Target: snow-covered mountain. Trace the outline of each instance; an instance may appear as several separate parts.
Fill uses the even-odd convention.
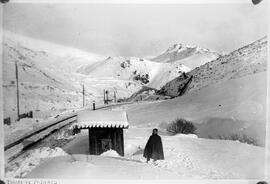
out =
[[[157,101],[150,103],[142,103],[139,105],[132,105],[126,108],[129,115],[130,124],[143,127],[156,127],[171,122],[177,118],[182,118],[190,120],[196,124],[198,136],[203,138],[226,139],[232,139],[234,135],[244,136],[248,139],[255,140],[258,145],[265,146],[266,105],[267,83],[267,36],[256,41],[219,58],[194,69],[184,75],[179,76],[162,87],[158,92],[148,95],[140,95],[145,99],[151,97],[155,97],[161,99],[158,94],[167,96],[177,97],[172,99],[163,101]],[[185,95],[179,97],[179,89],[189,80],[192,75],[193,77],[187,89]]]
[[[86,104],[92,103],[92,100],[103,101],[103,90],[110,90],[110,99],[115,91],[118,99],[128,97],[145,86],[150,86],[158,89],[165,84],[179,75],[183,72],[188,72],[190,69],[181,64],[162,63],[158,63],[139,58],[110,57],[106,59],[106,57],[72,48],[67,47],[15,34],[4,30],[3,41],[3,50],[4,55],[3,70],[4,108],[4,117],[16,117],[16,94],[15,63],[18,61],[20,98],[20,113],[24,113],[34,109],[36,115],[40,113],[48,115],[56,110],[82,107],[82,88],[81,84],[84,84],[86,93]]]
[[[186,74],[186,77],[180,76],[169,82],[161,88],[160,93],[171,96],[179,96],[179,87],[187,82],[187,78],[194,76],[187,90],[188,91],[198,90],[207,86],[213,84],[225,81],[232,79],[236,79],[242,77],[253,74],[266,71],[267,69],[267,36],[248,45],[238,49],[226,55],[222,56],[203,65],[194,69]]]
[[[202,65],[221,56],[220,54],[216,52],[206,48],[202,48],[197,46],[193,46],[181,44],[175,44],[171,46],[165,51],[165,52],[158,56],[151,59],[153,61],[163,63],[177,63],[182,64],[186,66],[191,69],[193,69]]]
[[[24,36],[13,33],[8,31],[4,31],[3,36],[5,44],[10,46],[15,47],[24,55],[31,58],[35,63],[40,65],[41,67],[46,68],[52,69],[59,68],[64,71],[73,72],[82,65],[93,63],[106,58],[100,55],[84,51],[71,47],[67,47],[53,43],[41,40],[39,40]]]
[[[88,63],[93,63],[104,57],[98,55],[84,52],[79,50],[58,45],[22,36],[6,31],[4,31],[3,40],[3,82],[4,104],[4,116],[14,118],[16,117],[16,90],[15,67],[16,61],[18,64],[20,101],[20,113],[24,113],[33,110],[37,116],[44,114],[48,115],[56,110],[79,107],[82,105],[82,98],[80,82],[72,72],[82,65]],[[94,98],[90,91],[85,99],[89,100]]]
[[[81,67],[77,70],[77,72],[84,75],[88,75],[89,77],[100,78],[111,78],[121,80],[128,80],[134,82],[136,82],[142,86],[147,86],[158,89],[166,83],[180,75],[181,73],[190,71],[190,69],[182,64],[172,63],[159,63],[147,60],[142,58],[130,57],[109,57],[102,61],[93,64],[89,64]]]
[[[157,57],[152,61],[143,58],[129,57],[106,57],[50,43],[21,36],[5,31],[4,36],[3,50],[4,55],[3,66],[4,112],[5,117],[12,117],[16,116],[16,105],[15,62],[18,62],[19,72],[19,83],[21,103],[21,113],[32,110],[42,113],[52,112],[58,109],[66,109],[80,107],[82,104],[82,82],[85,86],[87,104],[92,103],[92,100],[101,101],[103,98],[103,92],[105,89],[110,91],[111,99],[114,91],[117,95],[117,99],[130,97],[131,95],[140,92],[152,94],[157,90],[161,91],[165,96],[178,96],[179,85],[184,84],[183,75],[184,71],[186,76],[193,76],[193,79],[187,91],[201,88],[210,84],[244,76],[266,70],[266,37],[260,40],[224,56],[218,54],[207,49],[177,44],[170,48],[162,55]],[[197,60],[191,58],[204,58],[211,59],[211,57],[216,59],[192,70],[185,65],[193,67],[198,64]],[[165,55],[175,56],[174,59],[164,62]],[[154,95],[153,98],[160,99],[159,97]]]

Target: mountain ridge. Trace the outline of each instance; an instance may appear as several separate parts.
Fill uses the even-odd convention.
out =
[[[189,68],[181,64],[165,63],[159,63],[147,60],[143,58],[129,57],[122,57],[116,56],[118,57],[109,57],[102,61],[96,63],[83,66],[76,71],[81,74],[87,75],[91,77],[109,77],[124,80],[131,80],[139,82],[141,85],[145,85],[154,88],[159,89],[162,85],[178,76],[180,74],[184,72],[188,72]]]
[[[180,63],[190,68],[191,70],[210,61],[214,59],[216,59],[222,55],[208,48],[202,48],[198,46],[178,43],[174,44],[161,54],[151,59],[153,61],[163,63]]]
[[[204,87],[217,82],[221,82],[226,80],[238,78],[255,73],[266,71],[267,67],[267,38],[266,36],[249,44],[233,51],[227,54],[209,62],[186,73],[187,76],[193,76],[193,80],[187,90],[188,91],[198,90]],[[184,81],[182,76],[180,76],[169,82],[161,88],[161,93],[171,96],[178,96],[178,87],[183,84]]]

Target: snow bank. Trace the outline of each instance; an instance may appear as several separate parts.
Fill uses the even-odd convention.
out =
[[[60,140],[64,140],[62,139],[66,140],[70,140],[73,139],[78,135],[74,134],[76,135],[73,135],[73,131],[71,129],[67,129],[67,130],[59,132],[55,137],[55,139]]]
[[[14,168],[10,171],[7,172],[6,175],[7,178],[24,177],[25,175],[31,171],[45,159],[50,158],[67,155],[67,153],[60,148],[58,147],[52,149],[48,147],[44,147],[42,148],[36,149],[32,151],[23,158],[23,161],[19,164],[21,165],[16,165],[16,168]]]
[[[114,157],[120,157],[118,153],[114,150],[110,149],[112,150],[109,150],[105,152],[103,152],[100,156]]]
[[[178,137],[189,138],[197,138],[199,137],[195,134],[178,134],[174,135],[174,137]]]
[[[263,177],[264,173],[264,167],[260,167],[265,163],[264,156],[265,149],[255,146],[223,140],[213,140],[197,138],[195,135],[185,135],[181,134],[174,136],[162,136],[162,140],[164,152],[165,160],[159,160],[155,162],[151,161],[147,163],[143,155],[143,148],[152,129],[134,128],[130,128],[125,138],[125,157],[120,157],[114,149],[103,153],[99,156],[93,155],[89,155],[87,134],[84,136],[77,136],[69,145],[65,147],[65,151],[73,155],[71,156],[63,156],[50,159],[42,163],[24,177],[35,178],[59,178],[82,179],[157,179],[161,178],[166,179],[258,179]]]
[[[61,149],[62,148],[57,147],[53,149],[52,149],[48,147],[44,147],[44,148],[34,150],[32,153],[32,156],[41,158],[48,158],[60,156],[67,155],[66,152]]]
[[[131,156],[137,152],[143,149],[139,146],[134,144],[126,144],[125,147],[125,151],[124,149],[125,153],[126,156]]]

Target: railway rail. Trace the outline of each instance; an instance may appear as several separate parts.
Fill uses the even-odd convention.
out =
[[[52,134],[71,124],[76,122],[77,120],[77,116],[78,112],[82,111],[87,109],[83,109],[76,112],[73,112],[68,115],[60,117],[55,120],[51,121],[51,122],[37,128],[25,134],[5,143],[4,148],[6,159],[9,162],[13,160],[20,155],[27,149],[43,140]],[[107,108],[124,105],[130,104],[133,102],[125,102],[127,103],[122,103],[106,105],[98,107],[95,108],[95,110],[105,109]]]

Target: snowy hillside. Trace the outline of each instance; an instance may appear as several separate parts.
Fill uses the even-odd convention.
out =
[[[51,69],[55,69],[61,67],[61,71],[62,70],[70,72],[74,72],[81,65],[93,63],[105,59],[105,57],[97,54],[87,52],[71,47],[67,47],[53,43],[35,39],[16,34],[5,30],[3,35],[5,43],[11,46],[15,47],[23,54],[32,58],[35,62],[35,63],[40,65],[45,68]]]
[[[204,64],[221,56],[220,54],[216,52],[209,49],[199,48],[201,47],[181,44],[174,44],[174,45],[170,47],[162,54],[150,60],[157,62],[164,63],[177,63],[182,64],[186,66],[192,70],[193,69]]]
[[[129,114],[130,120],[135,126],[150,127],[160,127],[162,130],[169,123],[178,118],[184,118],[192,121],[196,124],[198,136],[205,138],[220,138],[229,139],[236,135],[241,135],[246,136],[257,141],[257,144],[263,146],[265,142],[266,92],[267,87],[266,83],[267,55],[267,38],[265,37],[257,41],[194,69],[185,75],[188,77],[180,76],[165,85],[155,94],[147,95],[150,97],[159,94],[171,96],[176,98],[164,101],[148,103],[143,103],[136,105],[130,105],[125,108]],[[194,76],[193,77],[185,95],[178,97],[179,93],[179,87],[187,82],[190,76]],[[157,99],[163,99],[158,96]],[[148,98],[145,96],[143,100]]]
[[[48,116],[52,113],[56,113],[56,110],[61,111],[67,109],[81,107],[82,105],[82,90],[78,80],[73,75],[71,72],[79,65],[95,62],[102,57],[94,54],[89,54],[73,49],[21,36],[5,31],[3,38],[3,82],[4,104],[4,117],[11,117],[12,121],[16,118],[16,88],[15,67],[15,63],[18,63],[19,86],[20,96],[20,114],[33,110],[35,116],[43,118]],[[88,92],[86,99],[89,101],[94,97]]]
[[[183,65],[179,64],[161,63],[152,62],[144,59],[117,57],[104,59],[105,57],[71,48],[15,34],[4,30],[3,44],[4,58],[3,67],[4,106],[4,117],[12,117],[12,122],[16,117],[16,92],[15,63],[18,62],[20,99],[20,114],[33,110],[36,117],[40,117],[49,116],[57,111],[62,111],[67,109],[81,107],[82,105],[82,88],[81,84],[84,84],[86,93],[86,104],[91,104],[92,100],[99,101],[103,101],[103,90],[110,90],[109,98],[112,99],[115,91],[117,99],[129,97],[134,93],[140,90],[145,85],[159,89],[164,84],[178,76],[183,72],[189,71],[189,69]]]
[[[4,31],[4,38],[3,49],[4,53],[3,72],[4,79],[3,83],[4,91],[4,116],[15,119],[16,115],[16,90],[15,67],[15,62],[18,62],[20,98],[20,113],[24,113],[33,110],[35,116],[40,117],[49,116],[57,110],[61,111],[66,109],[82,107],[82,88],[81,84],[84,84],[86,93],[86,104],[92,103],[92,100],[103,101],[103,92],[105,89],[110,91],[109,98],[112,99],[113,92],[116,92],[117,99],[129,97],[145,85],[157,88],[159,88],[182,73],[190,70],[181,64],[159,63],[152,62],[144,59],[117,57],[104,59],[105,57],[71,48],[58,45]]]
[[[266,71],[267,67],[267,38],[265,37],[248,45],[232,52],[226,55],[222,56],[217,59],[198,67],[187,73],[187,77],[194,76],[187,90],[188,91],[198,90],[209,85],[228,80],[232,79],[236,79],[241,77],[251,75],[257,73]],[[186,82],[182,76],[180,76],[163,86],[161,90],[163,94],[173,96],[178,96],[179,94],[178,88]]]
[[[220,136],[228,137],[234,134],[244,134],[257,140],[259,145],[264,145],[265,137],[266,109],[266,96],[267,82],[266,72],[262,72],[260,73],[207,86],[199,91],[193,91],[183,96],[164,101],[157,101],[150,103],[146,103],[146,102],[123,107],[128,113],[131,126],[146,127],[158,127],[163,130],[167,124],[178,118],[182,118],[190,120],[196,124],[197,130],[199,137],[210,138],[208,137],[217,138]]]
[[[132,57],[128,58],[124,57],[109,57],[102,61],[96,63],[83,66],[76,71],[81,74],[88,75],[89,77],[100,78],[112,78],[120,80],[128,80],[136,82],[143,85],[158,89],[165,84],[178,76],[183,72],[187,72],[191,70],[182,64],[168,63],[159,63],[150,61],[145,59]]]

